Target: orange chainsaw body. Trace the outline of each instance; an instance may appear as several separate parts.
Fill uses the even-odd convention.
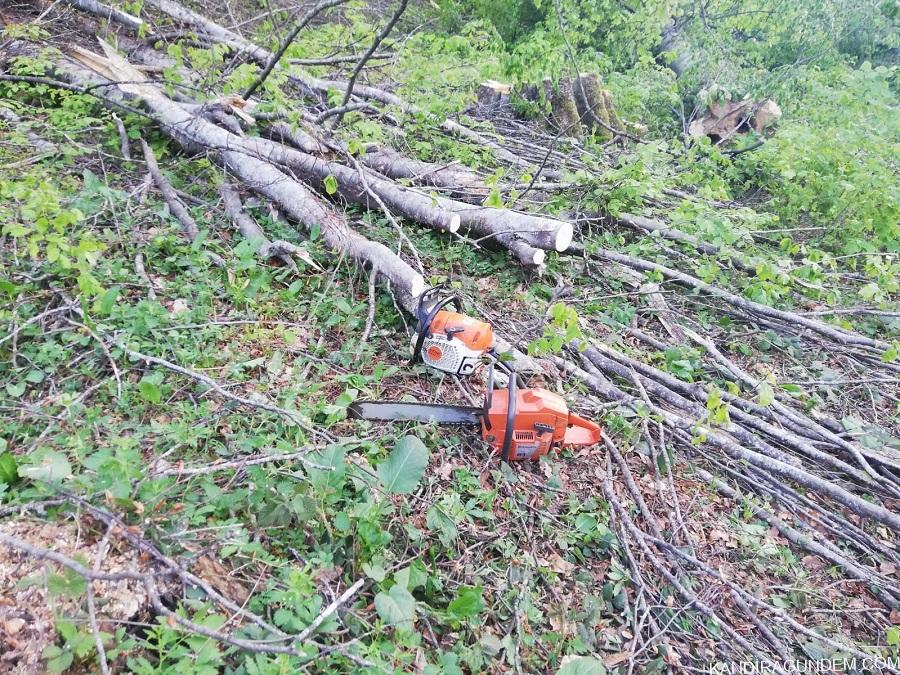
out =
[[[556,394],[542,388],[514,390],[514,414],[512,422],[512,438],[509,447],[507,460],[537,459],[555,448],[590,446],[601,440],[601,428],[597,424],[570,413],[564,399]],[[509,390],[497,390],[492,392],[490,407],[482,422],[482,436],[485,441],[493,445],[496,453],[502,454],[505,440],[509,409]]]
[[[442,310],[437,313],[429,327],[429,333],[435,336],[439,334],[459,340],[469,349],[483,353],[491,348],[493,341],[493,332],[490,324],[460,313],[446,310]]]

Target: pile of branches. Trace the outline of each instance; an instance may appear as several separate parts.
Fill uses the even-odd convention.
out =
[[[154,17],[186,30],[203,44],[225,45],[236,59],[258,64],[259,76],[242,95],[197,101],[189,92],[171,96],[136,65],[176,66],[166,55],[137,40],[134,31],[145,21],[91,2],[70,3],[119,24],[121,53],[103,41],[99,52],[72,45],[44,77],[6,75],[2,78],[47,83],[97,96],[110,106],[144,116],[188,154],[203,154],[222,167],[227,177],[221,189],[228,214],[243,236],[263,241],[259,254],[288,261],[302,252],[288,242],[271,242],[241,203],[252,192],[304,228],[320,228],[326,244],[369,270],[410,313],[427,288],[425,268],[403,224],[424,226],[477,247],[489,246],[507,249],[514,263],[541,273],[548,251],[568,255],[574,266],[628,279],[653,301],[657,316],[675,342],[694,342],[711,366],[740,393],[718,392],[679,379],[604,341],[594,327],[543,364],[567,378],[574,378],[598,396],[636,414],[655,459],[676,449],[692,460],[696,477],[736,504],[751,496],[752,512],[797,549],[826,561],[847,592],[862,594],[882,617],[900,608],[896,538],[900,530],[900,457],[868,449],[846,436],[838,420],[811,414],[781,392],[766,406],[755,400],[761,382],[728,357],[719,343],[678,322],[658,286],[645,282],[650,271],[679,293],[683,306],[697,305],[831,353],[885,381],[896,382],[899,367],[882,359],[889,344],[808,316],[764,306],[658,262],[576,243],[574,222],[522,209],[483,206],[490,189],[478,172],[452,165],[429,164],[381,146],[354,153],[338,136],[342,118],[350,112],[364,113],[386,124],[401,124],[397,116],[416,114],[432,120],[435,129],[490,151],[499,163],[534,174],[525,192],[542,187],[538,178],[559,179],[563,169],[581,162],[548,143],[546,148],[526,147],[512,139],[496,139],[453,120],[430,117],[385,89],[359,82],[359,75],[407,6],[403,0],[345,81],[316,79],[282,58],[289,45],[314,18],[341,0],[324,0],[300,17],[283,44],[274,53],[172,0],[147,0],[145,7]],[[863,655],[862,649],[807,625],[710,564],[693,545],[671,471],[663,479],[668,500],[646,501],[624,452],[607,437],[605,470],[596,488],[608,501],[620,546],[618,554],[631,573],[635,655],[672,654],[670,663],[704,663],[713,658],[763,661],[780,670],[802,642],[812,640],[846,654]],[[650,218],[624,213],[615,223],[715,256],[737,271],[750,268],[738,257]],[[304,103],[298,125],[289,125],[279,113],[256,113],[254,103],[275,71]],[[396,248],[371,240],[352,226],[340,205],[349,203],[384,215],[396,231]],[[197,237],[197,228],[158,169],[148,145],[143,148],[148,168],[189,239]],[[674,613],[698,618],[690,635],[662,618]],[[658,338],[636,331],[637,338],[656,350],[668,346]],[[35,53],[40,45],[17,41],[13,47],[20,54]],[[328,93],[343,92],[339,106],[328,106]],[[531,361],[519,357],[513,365],[525,368]]]

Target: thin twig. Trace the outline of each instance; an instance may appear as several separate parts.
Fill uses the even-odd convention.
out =
[[[369,58],[374,54],[381,43],[388,35],[399,20],[408,5],[408,0],[401,0],[393,15],[385,26],[376,36],[369,48],[363,55],[355,67],[348,81],[347,87],[340,106],[345,106],[351,99],[356,81]],[[332,122],[331,127],[333,129],[339,124],[342,118],[342,114],[337,114]]]
[[[265,400],[255,400],[235,395],[228,391],[221,385],[210,377],[163,359],[140,353],[121,345],[124,352],[135,359],[161,366],[200,382],[221,396],[245,406],[264,410],[288,419],[302,428],[315,434],[321,434],[326,433],[314,428],[298,414],[278,406]],[[300,458],[302,462],[306,463],[306,459]]]
[[[376,281],[378,273],[377,267],[374,267],[370,272],[368,280],[368,312],[364,330],[360,340],[360,347],[368,341],[373,325],[375,313],[376,299]]]
[[[243,93],[243,98],[248,99],[261,87],[284,54],[304,27],[323,10],[345,3],[348,0],[324,0],[312,8],[305,14],[271,57],[263,70],[257,78]]]

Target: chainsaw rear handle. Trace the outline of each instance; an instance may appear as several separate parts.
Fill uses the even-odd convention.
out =
[[[602,431],[600,425],[570,412],[568,418],[568,424],[562,444],[564,446],[589,446],[599,442],[602,437]]]

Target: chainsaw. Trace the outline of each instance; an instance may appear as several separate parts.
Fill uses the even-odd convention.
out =
[[[432,422],[442,425],[471,425],[480,427],[483,440],[493,446],[493,451],[507,461],[537,459],[545,455],[552,449],[590,446],[600,441],[601,432],[600,426],[570,412],[563,398],[543,388],[517,389],[516,372],[509,373],[507,389],[493,390],[493,368],[490,368],[485,402],[483,407],[377,401],[359,401],[349,405],[348,412],[351,417],[374,420]]]
[[[420,360],[427,366],[449,374],[467,376],[472,374],[485,355],[492,355],[494,337],[491,325],[463,314],[460,299],[453,295],[440,299],[434,299],[440,289],[429,289],[420,299],[417,309],[417,329],[412,341],[411,366]],[[451,304],[456,311],[444,309]]]

